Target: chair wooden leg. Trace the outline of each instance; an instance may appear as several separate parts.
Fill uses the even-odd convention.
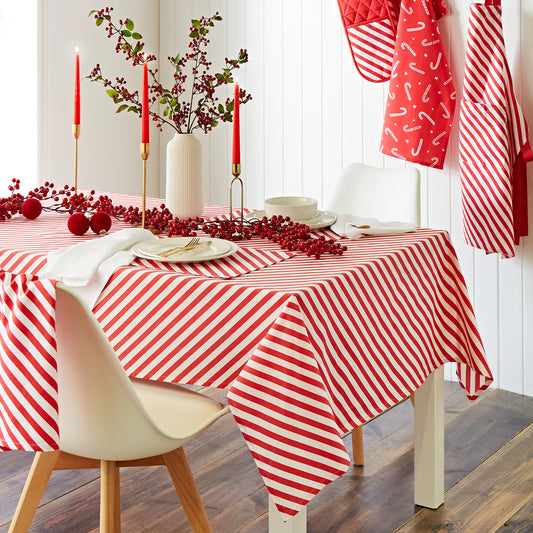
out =
[[[182,447],[178,449],[163,455],[163,457],[176,490],[194,533],[213,533],[210,525],[191,471]]]
[[[18,503],[17,508],[9,529],[9,533],[26,533],[30,526],[51,474],[57,461],[60,452],[58,450],[49,452],[37,452],[34,459],[21,496]]]
[[[115,516],[114,525],[114,533],[121,533],[121,518],[120,511],[121,507],[120,502],[120,468],[116,466],[115,471],[115,480],[114,497],[115,495],[114,504],[114,512]]]
[[[117,470],[115,461],[108,461],[102,460],[100,469],[101,473],[100,515],[100,533],[114,533],[117,531],[116,527],[117,521],[120,529],[120,515],[116,508]]]
[[[363,437],[362,426],[356,426],[352,431],[352,443],[353,461],[355,465],[360,466],[364,466],[364,456]]]

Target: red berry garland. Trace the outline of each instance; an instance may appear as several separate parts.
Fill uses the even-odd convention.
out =
[[[322,235],[316,236],[311,233],[309,227],[303,224],[292,222],[289,218],[277,217],[248,220],[244,219],[228,220],[216,219],[207,221],[199,217],[186,219],[175,218],[163,203],[159,208],[147,209],[145,215],[146,226],[158,233],[164,233],[168,236],[195,236],[200,229],[212,237],[236,241],[258,236],[276,243],[283,249],[302,252],[318,259],[324,254],[341,255],[347,248],[339,240],[329,239]],[[0,198],[0,221],[10,219],[13,215],[21,213],[23,204],[29,199],[34,199],[40,204],[46,200],[60,203],[42,206],[43,210],[70,214],[68,225],[70,231],[78,236],[84,234],[90,226],[97,233],[110,231],[112,217],[132,225],[141,225],[142,213],[138,207],[115,205],[108,196],[102,195],[95,199],[93,191],[87,196],[82,193],[74,194],[74,188],[67,185],[60,189],[54,189],[53,183],[46,182],[43,186],[38,187],[25,196],[19,193],[20,180],[14,179],[9,187],[11,197]],[[87,215],[92,215],[91,222]]]

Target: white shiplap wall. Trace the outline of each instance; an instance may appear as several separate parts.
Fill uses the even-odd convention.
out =
[[[246,46],[251,60],[239,73],[241,86],[253,94],[253,100],[241,110],[243,174],[246,184],[246,206],[260,208],[265,197],[283,194],[305,194],[325,202],[342,167],[354,161],[388,167],[402,166],[404,162],[381,155],[378,150],[387,85],[364,82],[357,73],[347,48],[336,0],[114,0],[117,15],[132,18],[143,33],[149,48],[163,58],[185,50],[190,19],[220,11],[224,20],[213,29],[210,56],[215,67]],[[443,171],[422,168],[422,224],[450,231],[470,292],[483,339],[496,380],[496,386],[533,396],[533,238],[526,238],[518,248],[517,258],[506,260],[471,249],[463,243],[458,170],[458,146],[457,113],[445,167]],[[61,183],[72,174],[72,142],[70,133],[72,90],[72,50],[76,43],[81,47],[85,71],[99,60],[111,74],[122,65],[87,16],[88,10],[99,6],[88,0],[42,0],[40,59],[43,63],[40,106],[42,121],[40,178],[54,178]],[[130,117],[117,116],[102,88],[82,83],[82,135],[80,150],[81,184],[113,191],[138,193],[138,124]],[[504,27],[509,61],[514,77],[516,90],[528,120],[533,129],[533,68],[529,65],[533,44],[533,0],[504,1]],[[204,180],[207,202],[227,204],[230,173],[231,125],[221,123],[211,134],[199,136],[204,146]],[[440,24],[459,95],[462,85],[469,0],[448,0],[450,13]],[[172,133],[166,130],[159,139],[152,129],[152,155],[149,161],[150,193],[164,195],[165,146]],[[160,65],[163,79],[171,75],[163,59]],[[533,220],[533,187],[529,187],[530,216]]]

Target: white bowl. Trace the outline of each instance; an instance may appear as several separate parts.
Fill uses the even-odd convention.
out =
[[[264,202],[264,210],[267,217],[270,218],[275,215],[287,217],[294,221],[303,221],[313,219],[317,214],[317,200],[312,198],[293,196],[284,196],[266,199]]]

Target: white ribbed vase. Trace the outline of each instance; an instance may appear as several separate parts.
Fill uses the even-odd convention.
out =
[[[202,144],[193,134],[180,134],[176,133],[174,137],[167,145],[166,164],[166,205],[173,215],[180,218],[184,218],[200,216],[203,211],[202,157]]]

